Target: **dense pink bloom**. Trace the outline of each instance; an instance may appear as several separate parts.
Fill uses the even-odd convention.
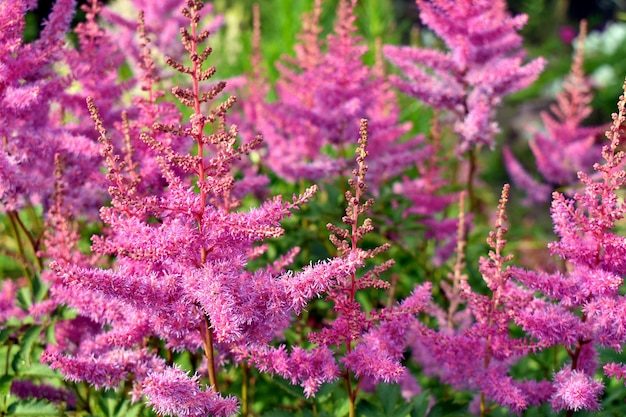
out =
[[[198,387],[199,379],[197,375],[191,377],[178,367],[171,367],[161,373],[150,373],[143,383],[143,391],[148,401],[160,415],[175,415],[181,417],[204,417],[208,415],[220,417],[233,416],[237,411],[237,401],[234,397],[223,398],[209,387],[203,390]]]
[[[552,212],[554,228],[559,240],[548,245],[551,251],[569,263],[567,272],[548,273],[513,269],[512,278],[522,283],[531,290],[544,295],[545,299],[537,298],[515,313],[515,321],[542,347],[561,345],[568,351],[571,362],[554,376],[554,393],[550,402],[555,410],[595,410],[599,408],[598,396],[603,392],[603,384],[593,379],[598,367],[596,350],[600,346],[620,350],[626,341],[625,303],[620,291],[626,271],[626,239],[614,233],[617,222],[625,217],[626,206],[618,195],[626,180],[622,170],[623,152],[618,150],[622,137],[622,126],[626,118],[626,100],[622,94],[618,106],[618,113],[613,115],[613,125],[606,134],[610,142],[602,148],[603,164],[595,164],[596,175],[592,177],[583,173],[578,174],[583,188],[569,200],[559,193],[553,193]],[[618,377],[622,376],[619,364],[605,366],[605,373]]]
[[[593,97],[583,69],[583,56],[586,25],[583,24],[571,69],[564,82],[562,91],[556,96],[556,103],[552,105],[549,112],[542,112],[541,116],[546,132],[535,132],[529,144],[534,156],[537,169],[543,178],[544,183],[534,180],[516,159],[508,148],[504,147],[504,158],[506,167],[513,180],[521,189],[525,190],[530,201],[538,202],[549,201],[551,188],[572,185],[576,179],[576,174],[580,171],[588,172],[590,168],[600,157],[600,147],[597,143],[597,138],[603,129],[602,127],[585,127],[582,123],[592,112],[590,104]]]
[[[282,345],[276,348],[270,346],[256,347],[251,350],[239,352],[244,356],[262,372],[279,375],[294,384],[299,384],[304,388],[304,392],[307,397],[314,395],[324,383],[331,382],[337,379],[340,373],[334,356],[334,352],[326,347],[319,347],[307,350],[297,346],[289,351]]]
[[[331,351],[325,346],[311,352],[295,349],[289,353],[289,366],[280,367],[280,356],[270,355],[274,362],[265,365],[259,352],[273,352],[269,344],[290,325],[292,314],[299,313],[311,299],[339,288],[344,289],[351,285],[356,269],[377,252],[359,250],[309,267],[300,272],[287,273],[283,270],[293,251],[282,262],[252,271],[247,270],[249,259],[256,254],[257,244],[284,234],[279,222],[314,195],[315,186],[287,201],[278,196],[266,199],[259,207],[236,211],[241,202],[234,193],[236,183],[233,163],[258,145],[258,140],[236,145],[238,130],[226,124],[226,112],[234,103],[233,97],[212,108],[204,104],[223,90],[223,83],[211,86],[206,93],[200,90],[198,82],[211,77],[213,69],[202,70],[202,63],[209,57],[207,52],[188,70],[172,59],[168,61],[173,68],[192,77],[193,89],[174,88],[172,93],[193,111],[187,123],[181,126],[161,123],[165,115],[150,96],[142,104],[140,120],[153,123],[148,127],[122,122],[122,131],[110,136],[95,101],[88,98],[88,107],[101,143],[101,153],[106,163],[111,205],[101,208],[100,215],[107,228],[102,236],[93,236],[92,251],[101,256],[115,255],[112,267],[94,267],[94,263],[66,251],[75,243],[76,235],[62,223],[63,200],[58,197],[52,221],[61,226],[61,233],[49,235],[49,242],[59,242],[64,249],[51,251],[54,256],[51,296],[82,314],[72,324],[83,330],[76,336],[67,335],[62,343],[48,346],[42,358],[72,381],[84,380],[98,387],[114,387],[132,375],[134,399],[144,394],[157,412],[191,416],[207,414],[230,415],[236,411],[237,401],[198,387],[199,377],[189,377],[182,371],[166,363],[147,343],[152,339],[161,340],[165,349],[176,351],[205,352],[209,377],[213,382],[215,371],[214,353],[232,355],[235,360],[247,360],[263,369],[281,374],[302,385],[311,396],[322,383],[336,378],[337,374]],[[190,2],[184,13],[191,22],[191,30],[182,30],[185,47],[194,56],[206,34],[197,28],[196,16],[202,3]],[[150,187],[139,187],[147,171],[137,169],[135,163],[145,152],[154,154],[163,182],[149,180]],[[117,154],[115,137],[134,136],[139,129],[146,147],[125,146],[122,155]],[[150,58],[144,53],[144,83],[149,93],[154,91],[156,79],[150,72]],[[361,282],[370,287],[382,269],[376,269]],[[191,155],[178,143],[189,138],[188,146],[195,145],[197,151]],[[208,125],[215,122],[217,127],[209,133]],[[364,226],[360,233],[365,233],[372,226]],[[61,325],[58,336],[64,338]]]
[[[186,4],[186,0],[167,0],[161,1],[139,0],[131,0],[131,14],[127,9],[123,16],[110,5],[102,10],[102,15],[111,25],[108,32],[113,33],[120,48],[126,52],[129,58],[140,61],[141,50],[135,41],[136,33],[138,29],[137,20],[137,14],[142,11],[146,24],[146,31],[150,34],[155,49],[154,53],[161,58],[168,56],[178,59],[183,59],[185,52],[184,48],[180,41],[179,33],[180,27],[184,26],[187,22],[180,12]],[[218,30],[223,23],[223,16],[214,14],[212,3],[207,3],[200,13],[202,20],[201,25],[212,33]]]
[[[420,323],[412,325],[414,360],[423,365],[425,374],[437,377],[457,389],[469,390],[478,393],[476,401],[481,403],[475,407],[485,408],[491,402],[507,407],[513,412],[520,413],[528,407],[547,401],[551,395],[550,382],[540,381],[515,380],[510,374],[512,366],[536,348],[529,339],[512,337],[511,324],[519,312],[533,302],[533,292],[521,288],[512,281],[512,269],[505,264],[511,260],[511,256],[504,255],[506,226],[505,206],[508,199],[508,185],[502,193],[496,221],[496,227],[487,240],[491,250],[488,257],[480,258],[480,273],[489,291],[487,295],[480,294],[470,287],[466,277],[456,272],[452,282],[442,287],[456,308],[447,312],[437,306],[428,307],[427,312],[438,319],[439,329],[431,329]],[[465,313],[470,314],[473,322],[469,323],[457,310],[461,303],[465,304]],[[462,251],[457,250],[457,256],[462,256]]]
[[[367,49],[357,34],[355,9],[356,0],[341,0],[338,4],[336,20],[332,31],[323,42],[319,39],[321,2],[317,2],[312,13],[304,18],[303,31],[300,36],[302,43],[296,46],[296,59],[285,58],[279,66],[281,76],[276,85],[278,100],[261,108],[256,107],[248,109],[249,117],[257,121],[257,129],[263,135],[268,147],[267,163],[274,172],[291,181],[303,178],[314,180],[331,178],[337,175],[348,175],[350,170],[346,155],[359,137],[359,119],[366,118],[369,122],[369,154],[370,184],[375,192],[384,181],[397,175],[426,156],[420,148],[423,140],[419,137],[401,142],[401,137],[410,130],[410,124],[399,124],[399,109],[390,87],[378,70],[366,66],[361,60]]]
[[[2,24],[2,33],[0,37],[0,137],[4,138],[0,158],[0,210],[5,211],[18,210],[25,205],[41,203],[46,205],[54,187],[49,178],[54,176],[54,153],[61,153],[71,161],[80,158],[90,160],[94,155],[89,147],[84,145],[85,139],[68,134],[58,122],[50,116],[54,101],[58,103],[58,93],[68,86],[68,79],[57,74],[53,67],[65,58],[64,38],[70,24],[75,4],[74,0],[63,0],[56,2],[39,39],[32,43],[24,44],[22,38],[25,25],[24,16],[33,5],[24,1],[3,2],[0,6],[0,20]]]
[[[417,0],[422,22],[436,33],[446,43],[447,51],[411,47],[385,46],[384,55],[401,70],[403,77],[395,77],[391,79],[403,92],[421,100],[428,105],[453,112],[456,118],[454,128],[460,139],[457,152],[461,154],[481,144],[493,147],[498,128],[494,116],[494,110],[506,95],[524,88],[534,81],[545,65],[544,59],[539,58],[522,65],[523,52],[521,48],[522,38],[516,33],[526,24],[526,15],[510,16],[503,0],[465,0],[461,1],[441,0]]]
[[[404,300],[400,305],[376,313],[380,321],[378,325],[365,332],[352,351],[345,355],[342,362],[346,368],[352,370],[357,378],[364,376],[371,378],[375,383],[383,382],[388,383],[401,381],[407,370],[401,363],[409,338],[409,328],[408,324],[412,322],[417,314],[422,311],[430,299],[431,284],[425,284],[418,287],[411,296]]]
[[[16,305],[16,296],[19,289],[19,284],[9,279],[3,279],[0,285],[0,322],[4,322],[10,318],[16,318],[21,319],[25,317],[26,313]]]
[[[87,21],[76,28],[80,49],[63,46],[73,2],[58,0],[39,41],[22,43],[23,15],[35,1],[0,2],[0,68],[0,194],[0,210],[12,214],[23,207],[43,205],[46,227],[31,245],[37,261],[52,260],[37,277],[50,286],[47,296],[24,311],[15,302],[26,279],[4,279],[0,286],[0,322],[28,317],[52,327],[56,341],[45,346],[40,359],[72,382],[85,382],[102,389],[131,388],[133,401],[145,400],[158,415],[200,417],[238,414],[238,400],[219,391],[218,368],[239,365],[277,376],[302,387],[308,399],[325,385],[342,379],[353,411],[360,391],[380,383],[399,383],[406,400],[422,389],[404,363],[409,350],[425,375],[476,396],[469,409],[486,415],[497,404],[518,415],[532,406],[551,405],[555,411],[599,410],[605,384],[595,378],[600,365],[607,376],[626,379],[626,365],[601,362],[600,347],[620,351],[626,342],[626,298],[622,291],[626,269],[626,238],[615,232],[626,214],[622,191],[626,178],[621,144],[626,116],[626,98],[622,98],[594,175],[580,173],[581,189],[574,195],[553,194],[552,215],[557,241],[549,245],[551,253],[563,259],[566,267],[557,272],[529,271],[507,265],[513,257],[505,254],[507,186],[502,193],[494,231],[488,235],[489,253],[478,261],[479,291],[464,273],[468,216],[461,213],[458,220],[443,216],[460,195],[448,193],[435,131],[432,146],[423,146],[421,138],[400,142],[410,126],[398,124],[399,108],[380,66],[370,69],[360,61],[366,49],[356,34],[355,0],[340,0],[335,26],[325,42],[320,40],[321,1],[305,21],[293,66],[282,66],[277,102],[267,105],[260,75],[248,85],[249,101],[244,107],[244,139],[227,118],[235,97],[211,104],[226,91],[223,82],[202,86],[216,71],[205,64],[211,52],[202,43],[209,35],[198,27],[204,2],[188,0],[182,18],[161,21],[183,2],[168,0],[158,5],[138,0],[133,3],[148,9],[145,19],[163,23],[162,35],[170,36],[182,20],[191,24],[180,32],[182,45],[171,45],[172,37],[154,42],[172,53],[167,65],[188,78],[189,84],[170,90],[186,111],[165,100],[164,84],[149,49],[149,31],[159,31],[139,17],[139,43],[125,52],[96,21],[102,7],[95,0],[86,7]],[[388,56],[402,68],[409,81],[394,80],[413,94],[455,114],[454,128],[461,138],[459,153],[493,141],[495,107],[504,96],[528,84],[543,67],[540,59],[523,66],[518,34],[526,19],[507,15],[502,1],[419,0],[423,21],[445,40],[449,52],[388,48]],[[266,157],[269,166],[287,179],[324,177],[329,173],[346,175],[351,167],[346,155],[357,143],[356,166],[349,181],[342,226],[327,224],[336,255],[294,271],[288,269],[300,250],[295,246],[264,266],[260,258],[285,232],[280,223],[315,196],[316,186],[290,198],[268,195],[256,166],[244,160],[251,151]],[[375,201],[366,199],[368,181],[377,187],[409,166],[417,170],[418,178],[405,177],[392,188],[411,202],[403,219],[417,217],[426,238],[437,242],[433,264],[440,266],[456,247],[457,259],[449,278],[415,285],[408,298],[394,299],[395,283],[384,279],[394,260],[377,261],[390,245],[380,244],[368,212]],[[537,137],[532,147],[547,185],[534,180],[506,149],[509,169],[540,198],[552,184],[571,182],[571,167],[587,164],[594,146],[578,125],[588,110],[588,96],[581,92],[576,102],[558,99],[557,119],[543,116],[550,133],[571,141],[563,147],[567,161],[553,159],[561,144]],[[547,380],[516,379],[515,365],[550,347],[569,359],[555,366]],[[42,398],[71,405],[75,400],[67,391],[10,374],[11,394],[21,398]],[[91,239],[93,255],[82,253],[78,215],[93,218],[97,206],[103,226]],[[130,83],[116,82],[126,52],[134,56],[140,69]],[[120,42],[129,42],[136,24],[108,11],[109,21],[122,25]],[[329,307],[322,317],[306,313],[312,301],[323,296]],[[139,88],[127,109],[121,97],[135,80]],[[258,131],[267,132],[270,147],[261,150]],[[59,304],[73,310],[74,318],[57,315]],[[292,328],[305,329],[294,344]],[[103,188],[108,187],[110,200],[103,206]],[[243,197],[255,191],[260,203]],[[9,340],[29,326],[28,320]]]
[[[601,408],[597,397],[602,393],[604,387],[602,382],[594,379],[586,373],[576,370],[572,370],[568,368],[564,368],[555,375],[555,390],[551,400],[552,407],[555,411],[568,410],[578,411],[581,410],[597,410]]]

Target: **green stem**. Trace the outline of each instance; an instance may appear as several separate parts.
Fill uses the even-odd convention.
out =
[[[10,222],[12,232],[14,236],[17,247],[18,253],[21,263],[24,274],[28,281],[29,286],[32,290],[32,276],[27,264],[27,260],[25,254],[25,250],[24,245],[21,238],[19,229],[18,224],[15,219],[17,213],[13,211],[8,211],[9,224]]]
[[[248,389],[249,387],[249,369],[246,363],[242,363],[243,376],[242,389],[242,395],[241,399],[242,407],[242,417],[247,417],[249,413]]]
[[[469,170],[468,174],[466,187],[468,194],[469,204],[470,208],[470,212],[475,213],[476,208],[477,204],[474,189],[474,179],[477,169],[477,160],[478,148],[471,148],[469,152]]]
[[[33,236],[22,221],[17,212],[13,212],[14,214],[15,220],[17,224],[27,238],[33,251],[36,260],[37,266],[41,271],[43,268],[42,260],[37,256],[39,246]]]
[[[345,375],[345,376],[347,384],[348,397],[349,401],[349,417],[355,417],[355,395],[353,395],[352,384],[351,380],[350,375],[347,371]]]

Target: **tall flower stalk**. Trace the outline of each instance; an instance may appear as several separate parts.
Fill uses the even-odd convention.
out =
[[[317,332],[312,332],[307,335],[314,347],[307,351],[298,346],[289,349],[285,347],[249,346],[241,354],[262,371],[278,374],[294,383],[300,382],[307,396],[314,395],[323,382],[331,382],[338,378],[344,379],[351,417],[356,415],[358,398],[364,382],[375,384],[397,382],[411,377],[401,362],[408,344],[408,328],[428,303],[431,285],[427,283],[417,286],[409,297],[382,309],[366,311],[356,295],[366,289],[388,289],[391,284],[381,278],[381,274],[393,265],[393,260],[386,261],[363,272],[367,261],[388,250],[390,245],[386,244],[370,249],[361,248],[364,236],[374,230],[371,219],[362,217],[374,204],[373,198],[363,201],[367,188],[365,177],[368,167],[366,163],[367,149],[367,120],[361,119],[355,170],[345,194],[347,206],[342,220],[346,229],[329,223],[327,227],[332,234],[330,238],[337,250],[337,255],[328,261],[331,268],[320,268],[327,278],[326,299],[333,304],[333,320]],[[301,313],[303,305],[295,313]]]
[[[524,88],[534,81],[545,65],[545,61],[541,57],[523,65],[522,37],[517,33],[527,22],[527,15],[511,16],[506,10],[506,3],[501,0],[464,0],[460,1],[442,0],[417,0],[421,20],[445,42],[447,51],[411,47],[385,46],[384,55],[402,71],[402,77],[393,77],[392,81],[404,92],[436,108],[448,110],[455,115],[455,130],[460,138],[457,149],[459,155],[481,145],[494,146],[494,138],[498,130],[493,111],[506,95]]]
[[[570,70],[563,83],[563,90],[556,96],[556,103],[550,106],[550,112],[542,112],[541,117],[546,132],[534,132],[529,145],[534,156],[537,169],[543,179],[542,183],[534,180],[515,157],[509,147],[504,147],[503,154],[505,165],[516,185],[524,189],[530,202],[542,202],[549,201],[553,188],[569,187],[575,184],[578,171],[588,172],[601,153],[601,148],[598,139],[605,127],[591,126],[584,126],[583,122],[592,114],[591,102],[593,98],[589,81],[585,75],[583,66],[584,46],[587,29],[586,22],[582,20],[575,53]]]
[[[232,415],[237,408],[237,400],[219,395],[219,381],[215,351],[226,355],[239,345],[268,343],[280,329],[288,325],[294,306],[294,294],[284,287],[292,279],[299,282],[318,272],[315,266],[280,280],[283,266],[278,265],[250,273],[245,268],[248,260],[257,253],[256,242],[283,234],[278,222],[314,194],[314,187],[285,204],[279,196],[266,201],[261,207],[244,212],[235,211],[241,202],[232,193],[236,184],[232,164],[260,142],[253,140],[237,146],[237,127],[227,125],[226,113],[236,100],[232,97],[213,108],[204,108],[225,88],[222,81],[204,90],[201,84],[215,75],[215,67],[204,67],[212,49],[200,47],[210,32],[197,28],[202,2],[189,1],[183,12],[190,23],[190,29],[181,29],[184,46],[190,57],[190,66],[168,57],[167,64],[191,78],[191,88],[172,88],[172,94],[192,112],[187,123],[161,123],[158,119],[141,137],[155,153],[165,182],[164,189],[151,194],[138,188],[141,178],[130,158],[142,155],[118,156],[93,99],[87,101],[99,135],[106,164],[111,206],[102,208],[101,216],[109,230],[105,235],[93,238],[92,250],[99,255],[112,255],[116,258],[115,267],[108,269],[95,268],[59,259],[53,266],[57,276],[54,285],[58,293],[67,294],[62,300],[93,322],[105,326],[60,342],[49,346],[42,357],[70,379],[87,381],[98,387],[114,387],[124,380],[131,380],[135,401],[143,395],[158,413],[183,416]],[[204,352],[209,389],[202,389],[200,374],[192,375],[166,359],[173,351]],[[195,148],[194,153],[181,153],[170,141],[188,140]],[[323,286],[299,288],[305,301],[324,290]],[[169,354],[164,358],[152,347],[161,343]]]
[[[325,37],[320,37],[323,30],[319,23],[323,1],[316,0],[312,11],[303,17],[303,27],[298,39],[302,41],[295,47],[296,57],[285,57],[278,65],[280,77],[276,85],[278,100],[263,106],[261,119],[257,113],[258,109],[251,108],[250,116],[259,121],[258,128],[265,138],[268,152],[266,163],[277,174],[290,181],[303,179],[328,181],[337,176],[349,177],[351,169],[348,160],[356,145],[354,138],[358,137],[358,120],[365,117],[369,122],[369,146],[372,151],[368,162],[370,169],[370,185],[375,195],[383,183],[425,158],[422,136],[418,136],[406,141],[401,139],[411,128],[411,124],[399,122],[399,109],[395,95],[380,68],[370,68],[361,60],[367,49],[357,32],[356,0],[342,0],[338,2],[332,32]]]
[[[626,99],[624,93],[620,96],[617,113],[613,114],[613,124],[605,134],[609,141],[602,149],[603,164],[595,163],[595,176],[579,172],[578,176],[583,188],[569,199],[560,193],[554,192],[551,211],[555,232],[560,239],[549,245],[550,251],[567,262],[567,271],[548,273],[515,269],[513,277],[534,291],[544,294],[545,298],[538,299],[514,317],[515,321],[542,346],[562,345],[570,360],[554,375],[553,392],[550,400],[553,410],[565,410],[568,417],[578,410],[596,410],[600,408],[599,398],[605,385],[595,378],[598,366],[598,349],[602,347],[620,350],[626,340],[626,335],[623,311],[626,299],[620,292],[626,270],[626,237],[616,234],[615,230],[626,213],[626,207],[620,194],[626,181],[626,174],[623,169],[624,152],[619,149],[623,139],[623,127],[626,120]],[[606,375],[623,378],[623,366],[611,363],[604,366]],[[623,86],[626,92],[626,81]]]
[[[391,77],[392,83],[405,93],[436,109],[446,110],[453,117],[454,129],[459,138],[456,148],[457,156],[467,155],[469,165],[466,182],[471,212],[476,209],[474,180],[478,172],[478,155],[482,146],[494,147],[499,128],[495,120],[495,111],[507,95],[525,88],[533,82],[542,71],[545,65],[543,58],[537,58],[527,63],[523,63],[522,37],[517,33],[526,23],[527,15],[511,16],[506,9],[506,3],[502,0],[417,0],[421,21],[446,43],[446,50],[388,45],[384,47],[384,55],[400,70],[401,75]]]

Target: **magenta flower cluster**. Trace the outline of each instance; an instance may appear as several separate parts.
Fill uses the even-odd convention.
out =
[[[131,1],[139,16],[133,20],[93,0],[82,6],[86,20],[70,28],[76,2],[57,0],[36,41],[24,43],[25,15],[36,6],[33,0],[0,1],[0,206],[2,255],[21,268],[0,285],[0,360],[6,375],[0,376],[0,415],[10,415],[8,402],[45,401],[69,410],[90,409],[81,383],[143,403],[160,416],[208,416],[255,415],[248,390],[257,378],[282,378],[304,392],[298,407],[337,384],[347,406],[339,413],[358,416],[360,402],[378,386],[399,383],[405,407],[415,407],[420,393],[426,398],[426,414],[444,400],[423,386],[433,382],[468,394],[468,411],[484,417],[499,407],[520,415],[531,407],[565,413],[600,410],[608,378],[626,379],[626,363],[602,357],[601,352],[620,352],[626,340],[626,300],[622,286],[626,270],[626,238],[618,233],[626,211],[622,193],[626,177],[622,147],[626,97],[621,96],[603,147],[596,140],[598,128],[582,125],[592,109],[579,51],[553,112],[541,114],[547,132],[535,132],[530,147],[544,182],[535,180],[506,146],[503,157],[514,183],[526,188],[529,204],[552,197],[551,219],[557,239],[546,248],[562,262],[554,270],[514,267],[509,253],[507,207],[516,191],[505,184],[494,214],[476,192],[479,154],[497,146],[496,112],[505,97],[534,83],[546,64],[543,58],[526,60],[519,32],[528,17],[509,13],[503,0],[416,0],[422,23],[443,41],[444,50],[384,45],[373,67],[363,63],[368,48],[358,31],[358,0],[339,0],[328,35],[323,24],[325,2],[318,0],[304,17],[295,55],[280,58],[275,86],[262,70],[260,16],[255,8],[252,71],[245,79],[220,80],[212,61],[211,36],[226,20],[200,0]],[[429,132],[421,135],[402,113],[401,100],[415,99],[434,110]],[[541,377],[520,378],[515,367],[550,351],[556,357]],[[487,253],[472,264],[473,223],[491,219]],[[308,206],[321,201],[346,208],[339,218],[312,225]],[[22,372],[32,354],[66,381],[55,385],[35,372]],[[331,240],[318,257],[309,238],[289,239],[293,224]],[[396,74],[388,75],[383,57]]]

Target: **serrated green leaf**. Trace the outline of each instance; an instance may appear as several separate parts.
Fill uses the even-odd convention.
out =
[[[22,325],[22,321],[14,317],[9,317],[4,323],[4,325],[8,328],[18,328]]]
[[[73,319],[77,317],[77,313],[74,309],[68,308],[64,306],[60,306],[59,309],[59,316],[61,320],[69,320]]]
[[[59,411],[55,405],[43,400],[30,399],[28,400],[22,400],[15,402],[8,407],[6,416],[32,417],[59,416]]]
[[[8,394],[10,390],[11,385],[14,378],[14,375],[4,375],[0,377],[0,396],[3,396]]]
[[[32,315],[28,315],[21,320],[21,325],[20,327],[28,325],[32,325],[35,323],[34,319]]]
[[[141,411],[144,407],[143,403],[138,403],[131,405],[133,406],[127,407],[126,413],[122,414],[117,414],[121,417],[135,417],[139,416]],[[124,403],[128,404],[128,401]]]
[[[350,406],[350,404],[348,400],[346,400],[338,407],[334,410],[334,415],[337,416],[344,416],[348,415]]]
[[[15,373],[19,373],[19,372],[23,366],[27,366],[27,367],[31,365],[31,358],[30,358],[34,342],[39,336],[43,327],[42,325],[33,325],[25,331],[23,336],[20,341],[20,349],[13,359],[11,366]]]
[[[129,408],[130,403],[124,399],[122,398],[117,404],[114,410],[114,412],[113,416],[116,417],[125,417],[129,414],[127,412]]]

